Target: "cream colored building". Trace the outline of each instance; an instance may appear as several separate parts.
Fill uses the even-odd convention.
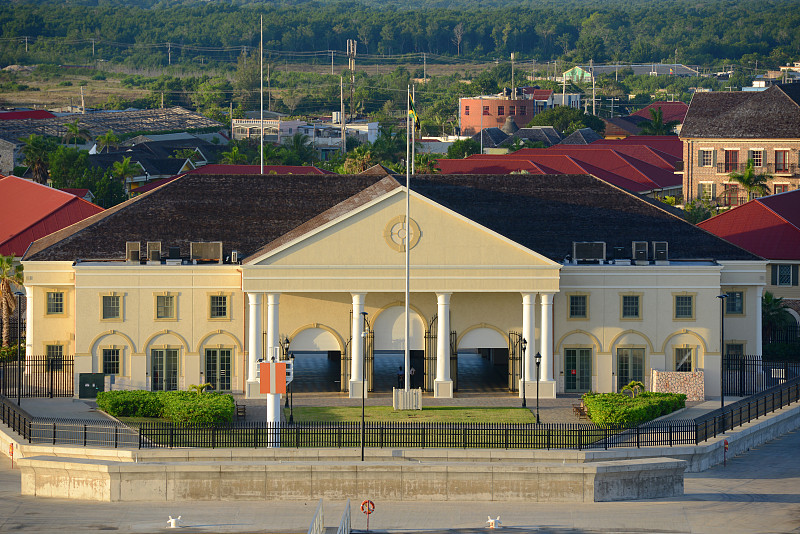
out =
[[[24,257],[28,321],[27,353],[75,354],[75,371],[113,374],[115,388],[186,389],[192,384],[211,382],[215,389],[258,397],[257,360],[289,352],[324,352],[340,361],[342,395],[360,396],[364,378],[370,381],[376,352],[404,349],[405,177],[366,174],[355,176],[228,176],[188,175],[34,243]],[[764,286],[765,261],[685,222],[661,208],[590,176],[436,176],[416,176],[412,181],[410,238],[411,252],[410,350],[422,361],[422,388],[439,398],[457,396],[457,360],[463,351],[477,351],[508,372],[508,389],[519,395],[522,375],[527,397],[536,395],[535,354],[542,354],[538,388],[542,397],[589,390],[614,391],[631,379],[647,379],[650,369],[705,370],[707,396],[719,395],[720,316],[719,293],[740,290],[745,304],[741,318],[726,318],[725,337],[743,341],[750,353],[760,353],[760,295]]]

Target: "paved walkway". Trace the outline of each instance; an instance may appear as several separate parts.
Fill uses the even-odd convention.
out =
[[[719,466],[702,473],[686,474],[684,497],[616,503],[515,504],[498,502],[376,502],[376,511],[370,519],[370,531],[406,533],[432,531],[455,533],[484,532],[487,516],[501,516],[503,529],[509,532],[576,533],[617,532],[738,534],[747,533],[797,532],[800,528],[800,465],[797,461],[797,452],[800,448],[800,432],[794,432],[728,461],[728,467]],[[9,460],[0,454],[0,532],[21,532],[30,533],[115,531],[122,533],[163,532],[169,515],[183,517],[183,532],[206,533],[227,532],[262,533],[297,533],[307,531],[318,501],[267,502],[99,503],[19,496],[19,471],[10,469]],[[338,525],[344,503],[325,501],[325,525]],[[351,499],[354,529],[365,529],[364,517],[358,510],[359,503],[370,495],[353,495]]]

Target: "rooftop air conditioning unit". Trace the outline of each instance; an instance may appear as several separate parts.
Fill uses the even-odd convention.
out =
[[[160,251],[153,249],[154,250],[150,250],[150,254],[149,259],[150,262],[159,262],[159,264],[161,260],[161,256]]]
[[[653,254],[655,262],[668,262],[668,243],[665,241],[653,241]]]
[[[126,260],[138,263],[140,258],[140,248],[141,246],[139,242],[126,242]]]
[[[150,262],[155,262],[160,263],[161,259],[161,242],[147,242],[147,257]]]
[[[577,261],[601,261],[605,260],[606,254],[606,242],[573,242],[573,258]]]
[[[648,243],[645,241],[632,241],[632,253],[633,259],[639,264],[643,264],[640,262],[647,262],[648,258]]]
[[[238,263],[238,251],[236,250],[232,250],[231,255],[231,262],[235,264]]]
[[[190,259],[199,263],[222,263],[223,259],[222,250],[222,241],[217,241],[215,242],[192,242],[190,245]]]

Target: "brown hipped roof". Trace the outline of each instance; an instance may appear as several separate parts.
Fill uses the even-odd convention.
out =
[[[161,241],[163,247],[180,246],[182,256],[188,256],[191,241],[223,241],[223,257],[236,249],[242,258],[252,259],[348,213],[404,185],[404,176],[343,175],[339,176],[288,175],[186,175],[159,188],[34,243],[24,259],[34,261],[72,261],[76,259],[124,260],[126,241]],[[572,249],[572,241],[606,241],[608,250],[616,246],[630,249],[632,241],[669,241],[670,259],[699,259],[753,260],[759,258],[686,222],[657,205],[589,175],[431,175],[412,178],[413,191],[525,247],[560,262]]]

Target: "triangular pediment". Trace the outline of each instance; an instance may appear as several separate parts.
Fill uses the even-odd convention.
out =
[[[404,280],[405,254],[404,250],[405,190],[400,187],[272,250],[250,259],[244,269],[245,285],[251,276],[260,280],[280,279],[287,291],[313,287],[321,291],[328,281],[327,287],[335,287],[344,280],[351,280],[350,290],[399,290]],[[411,271],[417,288],[434,287],[456,290],[528,290],[533,279],[558,284],[559,264],[422,196],[411,193]]]

